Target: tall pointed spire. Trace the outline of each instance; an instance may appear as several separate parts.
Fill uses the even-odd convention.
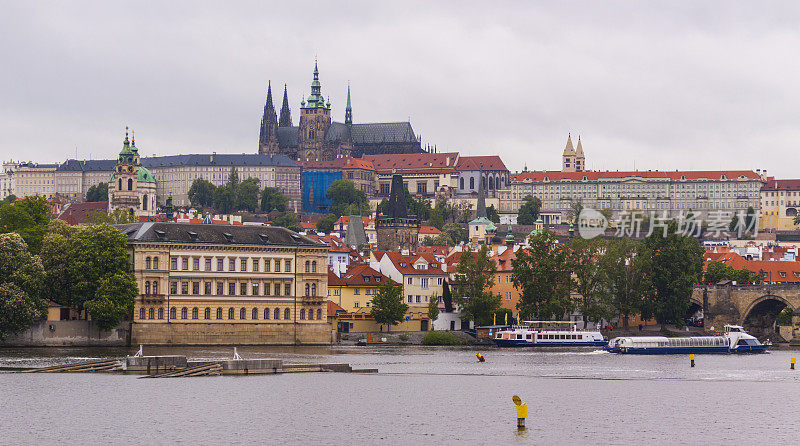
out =
[[[321,93],[321,84],[319,80],[319,74],[318,65],[315,58],[315,66],[313,76],[313,80],[311,86],[311,94],[303,107],[308,109],[317,108],[325,108],[329,109],[331,107],[326,105],[323,95]]]
[[[575,150],[573,146],[573,144],[571,140],[571,134],[568,133],[568,138],[563,154],[566,155],[573,155],[575,154]]]
[[[347,96],[347,101],[345,115],[345,124],[349,126],[350,125],[352,125],[352,111],[351,104],[350,91],[350,87],[348,83]]]
[[[577,145],[576,154],[579,156],[583,156],[583,150],[580,135],[579,136],[579,137]]]
[[[278,128],[277,116],[272,99],[271,86],[271,82],[268,82],[268,88],[267,97],[261,121],[259,140],[259,154],[275,153],[277,150],[277,126]]]
[[[291,112],[289,106],[288,100],[287,87],[285,83],[284,90],[283,101],[280,113],[279,127],[291,127],[292,125]]]
[[[271,81],[268,81],[268,89],[265,110],[274,110],[274,109],[271,90]]]
[[[487,215],[485,203],[484,189],[483,185],[484,181],[483,172],[482,170],[479,171],[478,186],[478,193],[476,214],[476,218],[487,218]]]

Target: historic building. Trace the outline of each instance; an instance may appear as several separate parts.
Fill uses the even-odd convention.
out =
[[[344,123],[332,121],[330,100],[326,101],[322,93],[318,67],[315,63],[310,95],[301,101],[299,125],[293,126],[289,106],[286,85],[279,119],[273,103],[270,83],[260,126],[258,154],[284,154],[293,159],[326,161],[349,156],[361,157],[366,154],[395,153],[422,153],[420,140],[414,133],[410,122],[376,123],[354,123],[350,97],[349,85]]]
[[[156,180],[148,169],[142,166],[138,150],[133,137],[129,143],[127,128],[122,150],[119,155],[114,171],[109,179],[108,190],[109,199],[108,210],[110,212],[120,209],[127,211],[133,216],[153,216],[156,212]]]
[[[48,198],[54,198],[56,191],[55,187],[56,181],[56,164],[42,164],[30,162],[16,163],[12,162],[4,163],[4,174],[5,179],[2,181],[3,193],[4,197],[13,194],[18,198],[23,198],[36,195]]]
[[[562,155],[562,172],[582,172],[586,170],[585,157],[580,136],[579,137],[577,145],[577,149],[574,148],[571,140],[571,135],[568,134],[568,139]]]
[[[319,213],[329,213],[332,201],[326,194],[331,184],[338,180],[348,180],[353,182],[356,189],[363,191],[369,200],[375,195],[376,181],[375,169],[370,161],[358,158],[344,157],[326,161],[312,160],[298,160],[302,167],[302,207],[304,211]]]
[[[401,175],[393,175],[389,204],[388,215],[379,214],[376,218],[375,225],[377,236],[377,251],[399,251],[403,250],[416,251],[421,223],[417,217],[408,217],[404,190],[403,179]]]
[[[794,220],[800,207],[800,179],[784,179],[778,180],[771,178],[763,185],[760,192],[761,198],[761,213],[759,221],[760,230],[793,230],[797,229]]]
[[[276,227],[167,223],[139,223],[116,226],[128,239],[128,247],[140,293],[135,302],[131,344],[223,344],[227,345],[264,344],[327,344],[331,339],[325,304],[327,293],[327,261],[328,247],[283,228]]]

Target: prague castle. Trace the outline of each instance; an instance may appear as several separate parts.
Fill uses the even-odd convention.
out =
[[[271,86],[268,86],[267,98],[260,127],[258,154],[283,154],[293,159],[327,161],[342,157],[360,157],[364,155],[423,153],[419,137],[415,135],[410,122],[370,123],[354,123],[349,88],[344,119],[344,123],[332,121],[330,100],[326,101],[322,94],[318,68],[315,62],[310,97],[301,101],[299,125],[293,126],[286,85],[279,119],[273,104]]]

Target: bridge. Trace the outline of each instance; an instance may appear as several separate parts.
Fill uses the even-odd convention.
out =
[[[709,331],[713,326],[716,331],[722,330],[725,324],[741,325],[750,333],[762,339],[767,338],[774,340],[779,338],[796,343],[800,342],[800,284],[763,284],[759,285],[720,285],[695,287],[691,299],[690,315],[702,308],[704,315],[704,328]],[[777,327],[776,317],[788,306],[792,311],[792,327]]]

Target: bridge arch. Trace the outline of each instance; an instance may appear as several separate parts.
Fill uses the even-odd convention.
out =
[[[766,294],[752,301],[749,305],[746,311],[742,312],[741,324],[745,330],[758,337],[768,337],[776,332],[776,320],[779,313],[787,307],[792,309],[793,313],[798,309],[782,296],[770,294]]]

